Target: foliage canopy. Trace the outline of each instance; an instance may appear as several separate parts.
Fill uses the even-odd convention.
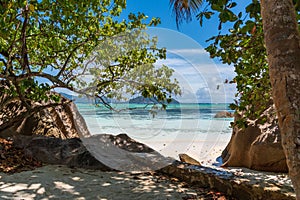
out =
[[[177,80],[172,78],[173,70],[165,66],[158,68],[154,65],[157,60],[166,58],[166,50],[157,48],[155,38],[151,38],[143,31],[149,26],[157,25],[161,20],[154,18],[149,20],[144,13],[130,14],[126,20],[120,18],[121,12],[126,6],[126,0],[90,0],[84,1],[65,0],[61,1],[45,0],[30,0],[26,1],[10,0],[0,1],[0,53],[1,107],[17,99],[23,103],[29,115],[38,102],[48,102],[49,107],[60,101],[59,96],[49,92],[56,88],[65,88],[80,93],[99,97],[105,105],[109,106],[104,100],[103,96],[121,98],[120,93],[116,93],[117,89],[134,94],[141,94],[146,97],[155,97],[161,101],[168,99],[173,95],[180,94],[180,90]],[[147,79],[141,79],[136,73],[143,73]],[[92,81],[86,82],[85,76],[92,76]]]

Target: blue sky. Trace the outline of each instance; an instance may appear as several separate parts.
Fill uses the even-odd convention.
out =
[[[200,27],[199,22],[194,18],[192,22],[188,23],[184,23],[180,25],[180,30],[178,30],[176,26],[175,17],[170,8],[168,0],[127,0],[127,8],[121,16],[125,18],[130,12],[134,13],[141,12],[146,14],[149,18],[158,17],[161,19],[161,24],[156,27],[158,28],[150,28],[149,31],[150,35],[158,37],[158,47],[167,47],[167,60],[159,61],[158,65],[163,64],[167,65],[175,70],[175,76],[179,81],[183,91],[182,96],[177,98],[182,102],[199,102],[203,103],[218,102],[231,102],[233,101],[236,90],[234,85],[223,84],[225,79],[232,79],[234,76],[234,68],[231,66],[221,64],[218,60],[213,60],[209,58],[209,54],[205,52],[204,47],[208,46],[207,39],[218,33],[217,26],[218,26],[218,22],[216,18],[208,21],[204,21],[204,27]]]
[[[127,8],[124,12],[124,15],[131,12],[135,13],[140,12],[144,13],[151,18],[152,17],[159,17],[162,22],[158,27],[171,29],[177,31],[176,23],[175,21],[175,17],[172,12],[169,5],[169,0],[127,0]],[[203,46],[206,45],[205,40],[209,38],[209,37],[218,33],[217,26],[217,21],[213,19],[212,21],[207,21],[204,23],[205,27],[201,28],[198,21],[194,20],[188,24],[186,23],[181,24],[180,28],[180,32],[187,35],[192,38],[198,42]]]

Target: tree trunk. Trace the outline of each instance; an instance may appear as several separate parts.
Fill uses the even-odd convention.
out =
[[[261,0],[261,12],[263,20],[264,35],[268,58],[269,68],[274,100],[277,112],[282,139],[282,145],[284,149],[287,160],[287,164],[289,169],[289,173],[296,193],[297,199],[300,200],[300,36],[297,23],[295,11],[292,0]]]

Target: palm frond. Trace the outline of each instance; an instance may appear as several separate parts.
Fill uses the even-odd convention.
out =
[[[170,7],[175,15],[176,20],[177,28],[179,28],[179,26],[183,21],[190,22],[192,19],[192,14],[193,14],[199,11],[200,7],[201,6],[203,1],[201,0],[170,0]]]

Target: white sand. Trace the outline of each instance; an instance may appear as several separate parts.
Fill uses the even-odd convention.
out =
[[[120,199],[124,200],[131,199],[163,199],[180,199],[189,195],[196,195],[195,190],[184,188],[183,183],[175,182],[155,176],[149,175],[112,172],[104,172],[92,170],[72,169],[62,166],[49,165],[35,170],[18,173],[11,175],[0,173],[0,199],[9,199],[22,200],[41,199],[45,200],[52,199],[71,199],[82,200],[107,199],[111,200]]]
[[[231,136],[231,132],[230,134],[208,134],[204,135],[198,134],[185,134],[179,135],[175,138],[165,137],[160,137],[148,139],[137,138],[133,138],[151,147],[163,155],[167,157],[171,157],[179,160],[178,154],[183,153],[187,154],[197,160],[204,165],[209,165],[207,166],[216,165],[220,165],[219,160],[216,159],[221,156],[222,151],[224,150],[226,146],[229,142]]]

